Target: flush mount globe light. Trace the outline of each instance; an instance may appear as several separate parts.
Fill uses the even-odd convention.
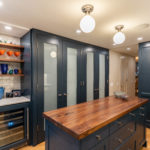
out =
[[[114,34],[113,41],[117,44],[122,44],[125,40],[125,34],[120,31],[125,27],[123,25],[119,25],[114,28],[118,31],[115,35]]]
[[[92,5],[88,4],[84,5],[82,8],[82,12],[86,14],[85,15],[81,20],[80,23],[80,27],[83,32],[88,33],[92,32],[94,30],[95,26],[95,21],[93,17],[91,16],[90,15],[91,11],[92,12],[94,8]]]

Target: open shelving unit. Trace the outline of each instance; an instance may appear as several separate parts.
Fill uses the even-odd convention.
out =
[[[0,43],[0,47],[7,47],[11,48],[24,49],[24,46],[11,44],[5,43]]]
[[[0,77],[13,77],[24,76],[24,74],[0,74]]]
[[[12,44],[4,43],[0,43],[0,47],[7,48],[11,48],[13,51],[13,49],[16,50],[14,49],[24,50],[24,46]],[[24,63],[24,60],[11,59],[10,57],[10,59],[6,58],[0,58],[0,62],[4,62],[15,63]],[[0,77],[22,77],[25,75],[23,74],[0,74]]]
[[[1,59],[0,57],[0,62],[11,62],[20,63],[24,63],[24,60],[20,60],[10,59]]]

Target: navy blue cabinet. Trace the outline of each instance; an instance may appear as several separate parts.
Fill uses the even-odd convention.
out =
[[[147,42],[139,44],[139,76],[138,74],[139,82],[138,86],[139,92],[139,97],[145,98],[149,98],[150,100],[150,68],[149,70],[150,62],[150,42]],[[146,107],[146,126],[149,127],[150,127],[150,102],[149,102]]]
[[[24,89],[26,95],[31,95],[30,114],[30,142],[33,146],[43,141],[44,141],[45,128],[44,126],[45,122],[43,118],[42,113],[45,111],[51,110],[87,101],[102,97],[108,96],[108,90],[109,62],[109,51],[106,49],[92,45],[73,40],[45,32],[33,29],[28,33],[22,37],[21,42],[25,47],[25,53],[30,55],[24,55],[24,59],[29,59],[24,65],[24,70],[26,78],[22,81],[22,89]],[[90,61],[87,60],[87,49],[93,47],[93,58],[89,54]],[[93,61],[93,71],[90,66]],[[87,99],[87,93],[89,93],[89,99]]]

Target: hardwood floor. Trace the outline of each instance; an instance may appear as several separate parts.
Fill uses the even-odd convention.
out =
[[[20,149],[18,150],[45,150],[45,142],[42,143],[34,147],[30,146],[27,146]],[[142,150],[150,150],[150,129],[147,129],[146,132],[147,143],[148,142],[147,144],[147,148],[143,148]]]

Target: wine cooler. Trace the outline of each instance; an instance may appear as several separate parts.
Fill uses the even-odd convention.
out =
[[[21,109],[13,110],[2,112],[0,112],[0,148],[4,147],[8,145],[19,141],[24,139],[25,137],[25,117],[24,119],[25,115],[24,116],[25,112],[25,109],[23,108]]]

